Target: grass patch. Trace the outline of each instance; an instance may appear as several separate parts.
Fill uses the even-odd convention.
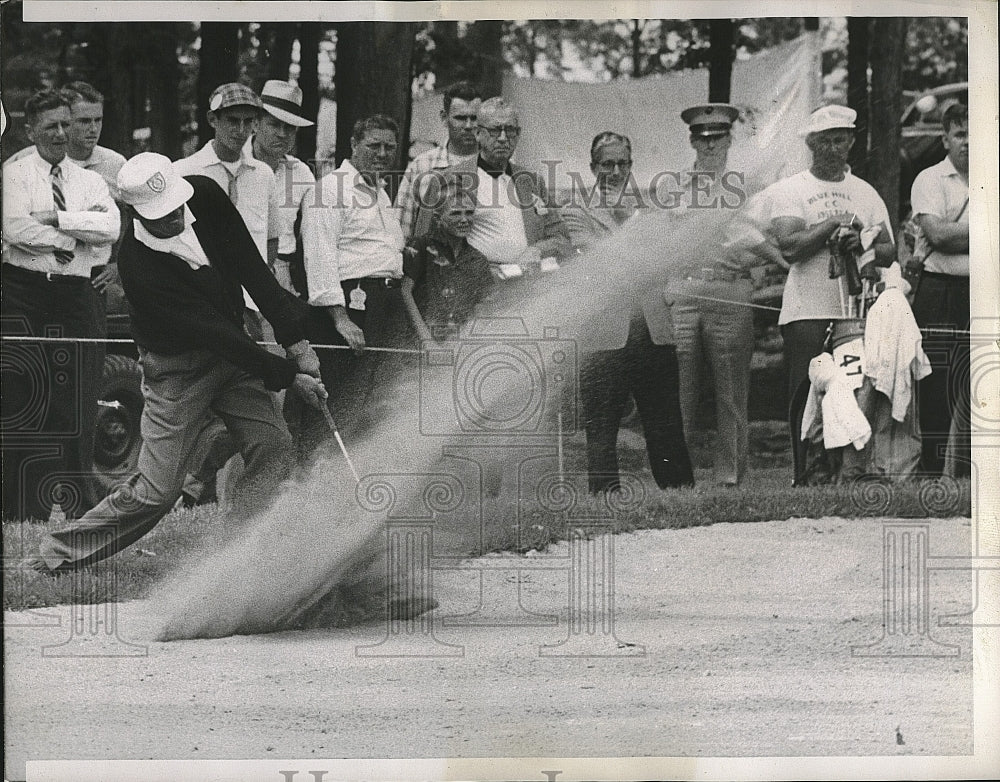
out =
[[[644,477],[645,499],[637,509],[608,516],[608,528],[617,532],[691,527],[719,523],[740,523],[833,516],[849,518],[923,518],[971,516],[970,479],[897,483],[873,480],[850,485],[792,488],[786,432],[780,424],[756,421],[751,428],[751,474],[740,489],[728,489],[711,485],[711,437],[699,437],[691,444],[698,485],[692,489],[659,491],[649,478],[642,441],[634,432],[624,432],[620,451],[622,472]],[[214,504],[170,513],[152,532],[117,556],[78,573],[51,578],[20,570],[16,564],[25,556],[35,552],[42,536],[54,526],[46,522],[3,521],[3,608],[22,609],[69,603],[94,603],[145,598],[154,585],[199,552],[211,550],[240,532],[241,524],[226,520]],[[574,519],[566,514],[534,513],[526,527],[500,534],[495,550],[519,551],[542,550],[553,542],[564,540],[574,526]],[[585,470],[582,436],[566,442],[566,469]],[[597,498],[579,498],[573,510],[595,518],[608,515]],[[516,508],[511,508],[511,517],[517,519]]]

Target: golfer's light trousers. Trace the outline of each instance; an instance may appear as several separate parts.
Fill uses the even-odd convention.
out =
[[[141,350],[144,405],[141,421],[142,445],[135,474],[69,528],[47,536],[40,544],[40,554],[51,569],[85,565],[108,557],[144,536],[170,511],[179,496],[195,443],[214,414],[223,420],[243,456],[246,469],[234,494],[233,515],[245,517],[265,509],[290,468],[292,455],[291,439],[275,399],[259,381],[206,349],[170,356]]]

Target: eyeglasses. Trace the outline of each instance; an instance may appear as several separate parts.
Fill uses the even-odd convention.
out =
[[[612,173],[616,167],[620,170],[624,171],[630,169],[632,165],[632,160],[604,160],[596,164],[596,166],[601,172]]]
[[[519,126],[511,125],[506,125],[494,127],[479,125],[479,128],[486,131],[492,138],[499,138],[502,132],[509,138],[517,137],[522,129]]]

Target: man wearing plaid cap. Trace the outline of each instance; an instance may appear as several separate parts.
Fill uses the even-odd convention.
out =
[[[215,137],[194,154],[175,163],[179,176],[203,175],[214,179],[229,196],[242,217],[262,257],[268,260],[267,245],[270,196],[274,173],[267,165],[253,157],[252,152],[244,148],[258,121],[262,107],[261,99],[250,87],[236,83],[225,83],[216,88],[210,96],[207,122],[215,130]]]
[[[247,141],[257,126],[263,107],[260,97],[248,86],[237,83],[224,83],[210,94],[207,120],[215,133],[214,138],[192,155],[177,161],[174,166],[180,176],[201,175],[210,177],[226,192],[242,218],[261,256],[271,266],[275,253],[269,251],[274,173],[267,164],[255,158]],[[196,501],[201,495],[205,483],[237,450],[228,436],[222,421],[214,417],[206,425],[206,429],[196,448],[203,459],[196,459],[194,463],[204,465],[185,486],[186,503]],[[245,320],[248,331],[254,339],[273,341],[273,331],[260,316],[259,308],[244,290]],[[270,245],[276,251],[276,241]]]

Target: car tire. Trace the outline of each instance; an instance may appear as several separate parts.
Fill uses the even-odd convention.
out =
[[[142,376],[141,367],[135,359],[119,355],[107,355],[104,361],[102,378],[99,391],[93,462],[93,468],[95,488],[103,497],[115,486],[134,472],[141,447],[140,419],[144,403],[141,388]]]

